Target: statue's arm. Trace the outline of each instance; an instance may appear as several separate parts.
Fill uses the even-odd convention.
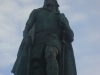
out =
[[[27,20],[25,28],[23,32],[23,37],[27,36],[30,30],[33,26],[35,22],[36,18],[36,11],[37,13],[36,9],[32,11],[30,15],[28,20]]]
[[[63,13],[62,15],[61,13],[62,17],[62,22],[63,26],[62,24],[64,31],[65,29],[66,35],[71,42],[74,40],[74,34],[69,24],[68,20]]]

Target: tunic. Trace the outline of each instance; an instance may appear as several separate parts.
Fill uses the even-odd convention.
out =
[[[36,11],[38,12],[36,16],[35,29],[34,27],[35,31],[34,40],[33,45],[34,43],[32,51],[32,58],[40,58],[41,56],[41,54],[43,50],[46,45],[51,45],[55,47],[59,50],[61,49],[61,38],[60,40],[61,33],[61,29],[62,31],[60,24],[59,26],[58,21],[56,15],[55,13],[54,15],[54,12],[43,9],[40,9]]]

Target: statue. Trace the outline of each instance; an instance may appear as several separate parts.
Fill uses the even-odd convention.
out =
[[[41,8],[36,9],[32,11],[26,24],[25,29],[23,32],[23,39],[19,48],[19,49],[16,61],[13,67],[12,72],[15,75],[77,75],[76,73],[76,69],[74,55],[71,43],[73,42],[74,33],[73,32],[70,27],[67,19],[63,13],[60,13],[59,9],[59,5],[57,1],[58,0],[45,0],[44,2],[44,6]]]

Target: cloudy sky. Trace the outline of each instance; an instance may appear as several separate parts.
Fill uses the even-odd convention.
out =
[[[77,74],[80,75],[100,75],[100,37],[100,0],[58,0],[58,2],[60,5],[60,12],[65,14],[69,21],[69,23],[75,35],[73,45],[75,57],[77,69]],[[16,59],[17,54],[22,38],[22,33],[25,26],[25,24],[32,10],[43,6],[43,4],[44,0],[0,0],[0,75],[13,75],[11,72],[11,70],[13,66]]]

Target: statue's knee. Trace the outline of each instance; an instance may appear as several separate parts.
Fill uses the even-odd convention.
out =
[[[45,56],[46,60],[49,60],[56,59],[57,53],[58,55],[58,51],[56,47],[48,46],[47,45],[45,52]]]

